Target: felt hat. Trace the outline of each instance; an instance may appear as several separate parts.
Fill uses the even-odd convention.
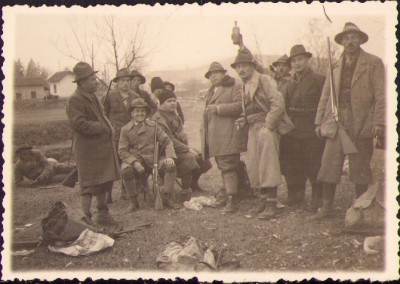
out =
[[[211,73],[212,72],[219,71],[225,73],[227,72],[219,62],[212,62],[210,65],[209,69],[208,70],[205,74],[205,78],[209,79],[209,77]]]
[[[251,53],[247,51],[239,51],[237,56],[235,59],[234,63],[231,64],[231,67],[235,69],[237,64],[242,63],[250,63],[254,65],[255,67],[255,62],[253,57]]]
[[[146,82],[146,78],[139,72],[136,70],[132,70],[131,72],[131,76],[132,78],[139,77],[141,81],[141,84],[144,84]]]
[[[149,105],[141,98],[135,98],[137,99],[133,99],[128,109],[129,113],[130,112],[135,108],[145,108],[147,113],[149,113],[151,109]]]
[[[307,57],[307,58],[311,58],[312,57],[312,53],[308,52],[303,45],[296,45],[292,47],[290,51],[290,56],[287,60],[289,64],[291,60],[292,59],[299,55],[303,55]]]
[[[151,92],[154,92],[154,90],[159,89],[164,89],[164,83],[160,77],[155,77],[153,78],[152,79],[150,84],[151,90]]]
[[[26,149],[31,150],[32,148],[33,147],[27,144],[28,143],[23,143],[23,144],[16,146],[15,153],[17,153],[18,154],[21,150]]]
[[[171,86],[173,92],[175,89],[175,85],[170,82],[166,81],[164,81],[164,87],[168,86],[166,85]]]
[[[288,56],[285,54],[283,55],[276,60],[276,61],[272,63],[272,66],[277,67],[277,64],[280,63],[289,64],[288,60]]]
[[[368,35],[359,29],[354,23],[348,22],[344,25],[343,31],[335,36],[335,40],[338,44],[342,45],[342,39],[346,34],[355,32],[355,33],[359,34],[361,40],[361,44],[363,44],[367,42],[368,40]]]
[[[157,97],[160,103],[161,104],[165,102],[167,100],[171,98],[175,98],[175,99],[177,98],[174,92],[166,89],[164,89]]]
[[[116,74],[116,77],[112,80],[115,84],[117,82],[119,78],[127,77],[132,78],[133,78],[131,74],[127,68],[123,68],[123,69],[118,70]]]
[[[73,82],[75,83],[83,79],[88,77],[93,74],[97,73],[99,71],[94,71],[91,66],[88,63],[84,62],[80,62],[76,64],[73,69],[73,72],[75,76],[75,80]]]

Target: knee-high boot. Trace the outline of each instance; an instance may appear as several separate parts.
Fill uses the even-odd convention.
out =
[[[257,216],[258,219],[262,219],[266,220],[271,219],[275,217],[277,213],[277,206],[276,208],[277,202],[277,187],[268,187],[261,190],[261,193],[264,189],[264,192],[266,192],[266,200],[265,207],[264,211]]]
[[[130,201],[130,207],[128,208],[128,212],[133,212],[139,209],[139,203],[137,198],[138,196],[136,181],[134,180],[124,180],[125,188]]]
[[[226,214],[235,212],[237,210],[236,201],[236,196],[238,188],[238,179],[237,172],[235,171],[228,171],[230,172],[226,172],[222,173],[222,175],[226,189],[226,192],[228,197],[226,206],[222,209],[222,214]]]
[[[336,188],[336,184],[327,183],[323,183],[323,188],[322,199],[323,205],[322,203],[322,208],[318,213],[311,217],[312,220],[323,220],[327,218],[333,217],[333,202]]]

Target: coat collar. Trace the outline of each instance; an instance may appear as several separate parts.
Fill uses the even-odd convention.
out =
[[[366,53],[361,48],[358,58],[352,80],[351,86],[355,85],[354,84],[367,69],[368,67],[368,59]]]
[[[244,87],[246,92],[250,97],[250,98],[252,101],[258,87],[261,74],[254,70],[254,71],[251,78],[244,84]]]
[[[126,126],[128,130],[132,130],[135,126],[137,129],[138,125],[134,122],[133,118]],[[140,127],[137,132],[137,134],[139,134],[145,132],[146,132],[146,119],[143,124]]]

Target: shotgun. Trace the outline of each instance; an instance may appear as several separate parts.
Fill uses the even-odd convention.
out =
[[[334,85],[333,71],[331,58],[330,40],[328,36],[327,40],[328,48],[329,78],[330,76],[330,93],[332,112],[333,117],[338,127],[338,133],[341,143],[344,154],[353,154],[358,152],[354,144],[351,139],[347,133],[345,128],[339,120],[339,114],[337,102],[337,98]]]
[[[163,205],[160,190],[158,184],[158,173],[159,145],[159,141],[157,140],[158,124],[158,117],[156,113],[155,118],[155,125],[154,144],[153,169],[152,173],[153,177],[153,192],[155,200],[155,210],[161,210],[163,209]]]

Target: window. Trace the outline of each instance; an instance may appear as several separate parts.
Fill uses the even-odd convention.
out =
[[[31,91],[31,99],[36,99],[36,92],[35,91]]]
[[[57,86],[58,85],[54,84],[54,94],[57,94]]]
[[[16,99],[18,100],[22,100],[22,93],[16,93]]]

